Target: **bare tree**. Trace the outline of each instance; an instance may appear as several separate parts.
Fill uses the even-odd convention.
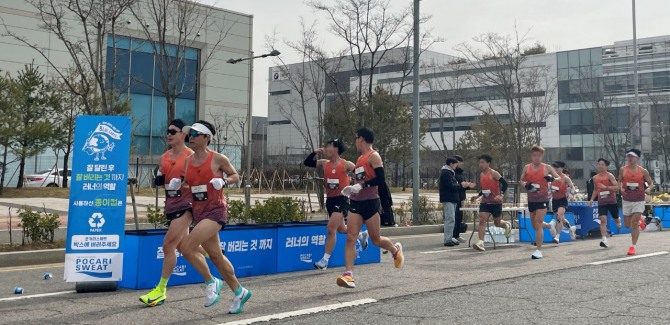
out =
[[[131,13],[138,21],[143,35],[152,49],[154,55],[160,83],[154,86],[151,80],[137,80],[153,88],[166,97],[168,122],[176,118],[176,101],[183,93],[194,90],[198,85],[198,77],[204,70],[209,68],[212,57],[220,51],[220,46],[234,25],[234,21],[227,20],[225,16],[215,15],[212,9],[203,7],[196,1],[174,0],[134,0],[130,8]],[[197,44],[206,41],[201,41],[201,37],[207,39],[208,46],[200,56],[197,64],[188,64],[188,52],[198,48]]]
[[[657,128],[658,132],[651,133],[657,135],[652,140],[652,153],[664,156],[665,174],[664,181],[667,182],[670,180],[670,124],[670,95],[666,93],[661,93],[647,87],[644,90],[644,97],[643,101],[649,105],[649,109],[652,115],[652,128]]]
[[[505,36],[494,33],[483,34],[474,38],[474,44],[462,43],[456,50],[467,60],[473,71],[469,74],[470,82],[477,86],[481,97],[480,104],[471,104],[476,109],[492,117],[499,128],[506,130],[505,135],[510,138],[506,141],[514,165],[515,177],[520,176],[529,146],[527,135],[535,133],[539,123],[545,122],[539,119],[555,112],[548,112],[541,116],[533,112],[534,106],[529,98],[546,96],[551,90],[537,90],[545,84],[538,79],[531,77],[535,74],[542,75],[538,70],[549,69],[543,66],[532,66],[528,60],[528,56],[523,55],[526,38],[515,29],[515,34],[511,36]],[[542,140],[536,134],[533,140]]]
[[[114,45],[118,29],[122,26],[121,18],[137,0],[27,0],[37,10],[37,14],[42,23],[39,27],[45,31],[54,34],[69,55],[71,66],[64,69],[61,62],[54,62],[49,54],[49,49],[29,38],[17,31],[9,29],[7,25],[2,20],[5,30],[4,34],[11,37],[34,50],[42,57],[61,79],[71,92],[80,97],[83,102],[87,114],[103,114],[112,115],[118,111],[117,106],[127,106],[126,100],[119,98],[119,91],[125,91],[114,88],[116,73],[116,59],[114,54],[111,64],[112,71],[106,71],[107,36],[112,37]],[[70,78],[68,72],[70,68],[77,73],[77,78]],[[112,49],[116,54],[116,48]]]
[[[412,12],[410,7],[403,8],[397,12],[391,12],[390,0],[345,0],[325,1],[313,0],[308,2],[311,7],[326,14],[330,22],[332,33],[344,41],[347,46],[347,53],[358,76],[357,103],[359,108],[365,98],[371,103],[374,89],[374,83],[373,76],[377,68],[383,61],[389,51],[401,46],[411,37],[413,28],[411,17]],[[365,119],[360,115],[360,124],[365,126]],[[368,76],[368,80],[364,82],[364,75]]]

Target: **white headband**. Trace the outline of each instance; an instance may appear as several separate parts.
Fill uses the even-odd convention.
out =
[[[635,152],[629,151],[631,152],[627,152],[626,155],[634,156],[635,157],[639,158],[639,157]]]

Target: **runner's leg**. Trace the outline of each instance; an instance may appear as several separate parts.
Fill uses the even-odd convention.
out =
[[[630,221],[630,225],[632,230],[631,238],[632,236],[632,245],[634,246],[637,244],[639,237],[640,234],[639,221],[641,217],[641,213],[634,213]]]
[[[548,224],[544,223],[544,219],[547,212],[546,208],[542,209],[539,209],[531,213],[532,223],[533,221],[533,227],[536,233],[536,240],[537,250],[541,250],[544,237],[543,229],[551,227]]]
[[[177,259],[176,252],[177,248],[180,248],[180,244],[184,238],[188,235],[189,227],[192,221],[192,216],[191,212],[185,212],[182,216],[171,221],[163,242],[163,247],[164,259],[162,267],[161,278],[168,280],[175,267]]]
[[[222,254],[221,250],[219,234],[217,231],[213,236],[206,240],[202,245],[205,251],[209,254],[211,262],[214,264],[222,278],[234,293],[240,285],[238,280],[235,275],[234,268],[230,261]],[[201,223],[205,222],[209,223],[212,228],[219,224],[212,220],[204,219]]]
[[[487,223],[488,219],[491,214],[487,212],[480,212],[479,215],[478,232],[478,236],[479,240],[484,240],[486,223]]]
[[[203,255],[199,253],[199,247],[206,241],[212,238],[221,229],[221,225],[212,220],[206,219],[199,222],[183,241],[182,248],[182,254],[203,278],[207,282],[211,281],[213,277],[210,272],[209,268]],[[219,245],[218,253],[222,254]]]
[[[347,237],[345,249],[345,271],[349,272],[353,272],[354,263],[356,258],[356,243],[358,240],[358,235],[362,227],[363,223],[363,219],[361,215],[355,213],[349,212],[348,216],[347,233]]]
[[[377,213],[369,219],[365,221],[369,235],[371,240],[374,245],[380,248],[388,251],[394,254],[398,251],[397,247],[393,243],[388,237],[381,236],[380,231],[380,217],[379,213]]]

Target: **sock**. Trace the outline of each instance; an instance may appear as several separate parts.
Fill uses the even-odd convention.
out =
[[[233,292],[235,296],[239,296],[241,295],[243,291],[243,287],[240,285],[238,285],[238,288]]]
[[[168,279],[161,277],[159,283],[157,287],[162,291],[164,292],[166,291],[166,287],[167,285]]]
[[[326,261],[329,261],[329,259],[331,255],[326,253],[325,253],[322,259]]]
[[[343,274],[346,276],[354,277],[353,276],[353,271],[347,271]]]
[[[205,284],[209,285],[210,284],[215,282],[215,278],[213,276],[210,280],[205,282]]]
[[[209,259],[209,254],[205,252],[204,254],[203,252],[203,256],[207,259]]]
[[[606,241],[607,240],[606,236],[603,236],[602,239],[604,241]]]

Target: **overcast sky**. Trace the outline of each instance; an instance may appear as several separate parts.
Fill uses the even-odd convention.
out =
[[[546,45],[549,51],[567,50],[607,45],[620,40],[632,39],[631,0],[450,0],[421,0],[421,14],[428,13],[433,17],[424,28],[430,28],[435,36],[441,37],[445,41],[434,45],[433,50],[453,54],[453,47],[460,43],[471,40],[473,36],[486,32],[511,33],[516,22],[521,31],[530,30],[529,37]],[[312,11],[302,0],[197,0],[202,2],[231,10],[254,15],[254,52],[264,51],[265,36],[270,35],[276,30],[283,39],[298,39],[300,30],[298,20],[301,15],[309,22],[317,18],[324,48],[335,52],[341,44],[328,30],[328,19]],[[638,38],[670,34],[670,0],[637,0],[637,28]],[[254,68],[254,115],[267,116],[267,98],[268,68],[274,65],[271,59],[256,60]],[[292,63],[299,59],[287,49],[278,48],[286,62]],[[413,0],[391,0],[391,4],[397,8],[411,4]]]

